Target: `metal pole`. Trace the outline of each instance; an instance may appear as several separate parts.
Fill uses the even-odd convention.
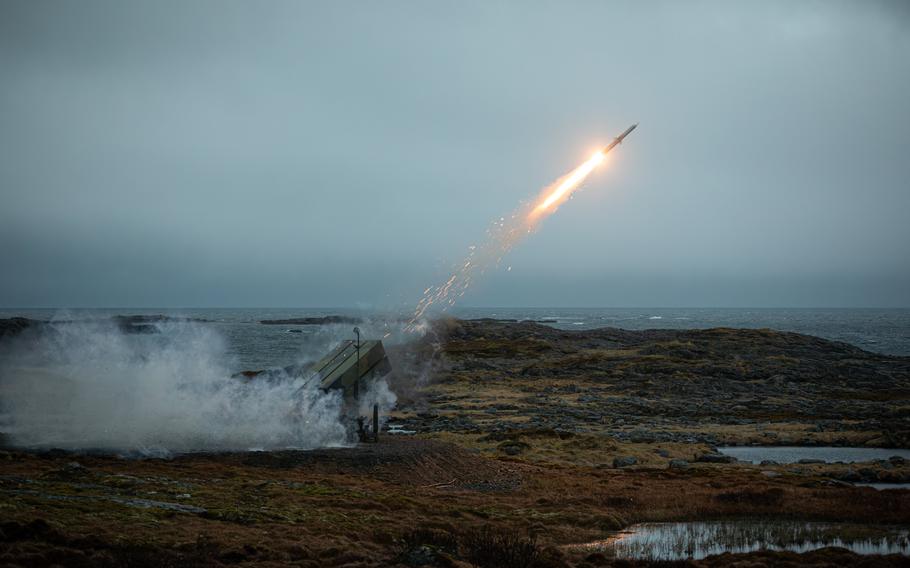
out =
[[[379,442],[379,409],[378,404],[374,404],[373,409],[373,424],[374,442]]]
[[[361,378],[360,367],[360,332],[359,327],[355,327],[353,330],[356,336],[356,354],[357,376],[355,380],[355,399],[359,398],[359,390]]]

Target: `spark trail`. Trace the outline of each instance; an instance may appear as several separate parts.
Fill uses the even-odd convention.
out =
[[[591,173],[605,160],[607,153],[620,143],[638,124],[630,127],[607,146],[596,152],[587,160],[543,189],[535,200],[523,204],[508,217],[502,217],[491,225],[487,232],[487,237],[481,245],[469,247],[470,253],[443,284],[426,288],[405,330],[414,331],[428,310],[435,307],[445,311],[452,307],[466,292],[474,281],[489,269],[498,267],[505,256],[526,236],[536,230],[542,220],[554,213],[584,182]]]

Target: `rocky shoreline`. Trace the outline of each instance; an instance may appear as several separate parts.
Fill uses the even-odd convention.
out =
[[[26,332],[41,332],[59,325],[92,324],[112,324],[122,332],[130,334],[158,333],[157,324],[176,322],[207,322],[208,320],[197,318],[187,318],[162,315],[117,315],[106,318],[71,320],[41,320],[19,317],[0,319],[0,341],[18,336]]]
[[[452,320],[439,330],[438,356],[443,362],[437,384],[426,391],[426,410],[401,416],[403,427],[420,431],[484,432],[542,428],[577,433],[598,433],[631,443],[676,443],[788,445],[863,445],[881,447],[910,447],[910,417],[905,409],[910,400],[910,358],[874,354],[846,344],[793,333],[759,330],[732,329],[631,331],[615,329],[564,331],[539,324]],[[508,386],[506,397],[493,392]]]

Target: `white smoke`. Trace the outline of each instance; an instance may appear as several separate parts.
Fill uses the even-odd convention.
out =
[[[322,447],[344,445],[347,433],[341,419],[342,403],[340,393],[320,391],[316,383],[273,374],[268,379],[232,377],[224,339],[212,329],[197,323],[158,323],[159,334],[125,334],[110,323],[57,324],[37,336],[8,342],[0,353],[0,428],[15,445],[50,448],[111,450],[126,453],[161,454],[176,452]]]
[[[361,390],[359,397],[359,416],[371,417],[373,412],[373,405],[379,405],[380,415],[382,424],[386,422],[390,411],[395,407],[397,401],[397,397],[389,388],[386,380],[378,380],[370,383],[365,390]]]

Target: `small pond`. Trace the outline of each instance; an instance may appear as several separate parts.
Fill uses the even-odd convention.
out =
[[[860,525],[837,523],[812,523],[791,521],[747,520],[725,521],[664,523],[645,523],[635,525],[606,540],[582,545],[585,550],[600,551],[618,558],[660,560],[700,559],[725,552],[744,553],[760,550],[785,550],[800,553],[827,547],[842,547],[859,554],[896,554],[910,555],[910,529],[903,527]]]
[[[829,463],[838,462],[866,462],[884,459],[897,455],[910,461],[910,449],[894,449],[851,447],[828,447],[772,446],[729,446],[718,448],[721,453],[732,456],[742,461],[756,463],[766,460],[774,461],[782,464],[795,463],[802,459],[821,460]]]
[[[869,487],[873,488],[877,490],[897,490],[899,489],[910,490],[910,483],[886,483],[868,482],[870,483],[862,482],[858,482],[853,485],[860,487]]]

